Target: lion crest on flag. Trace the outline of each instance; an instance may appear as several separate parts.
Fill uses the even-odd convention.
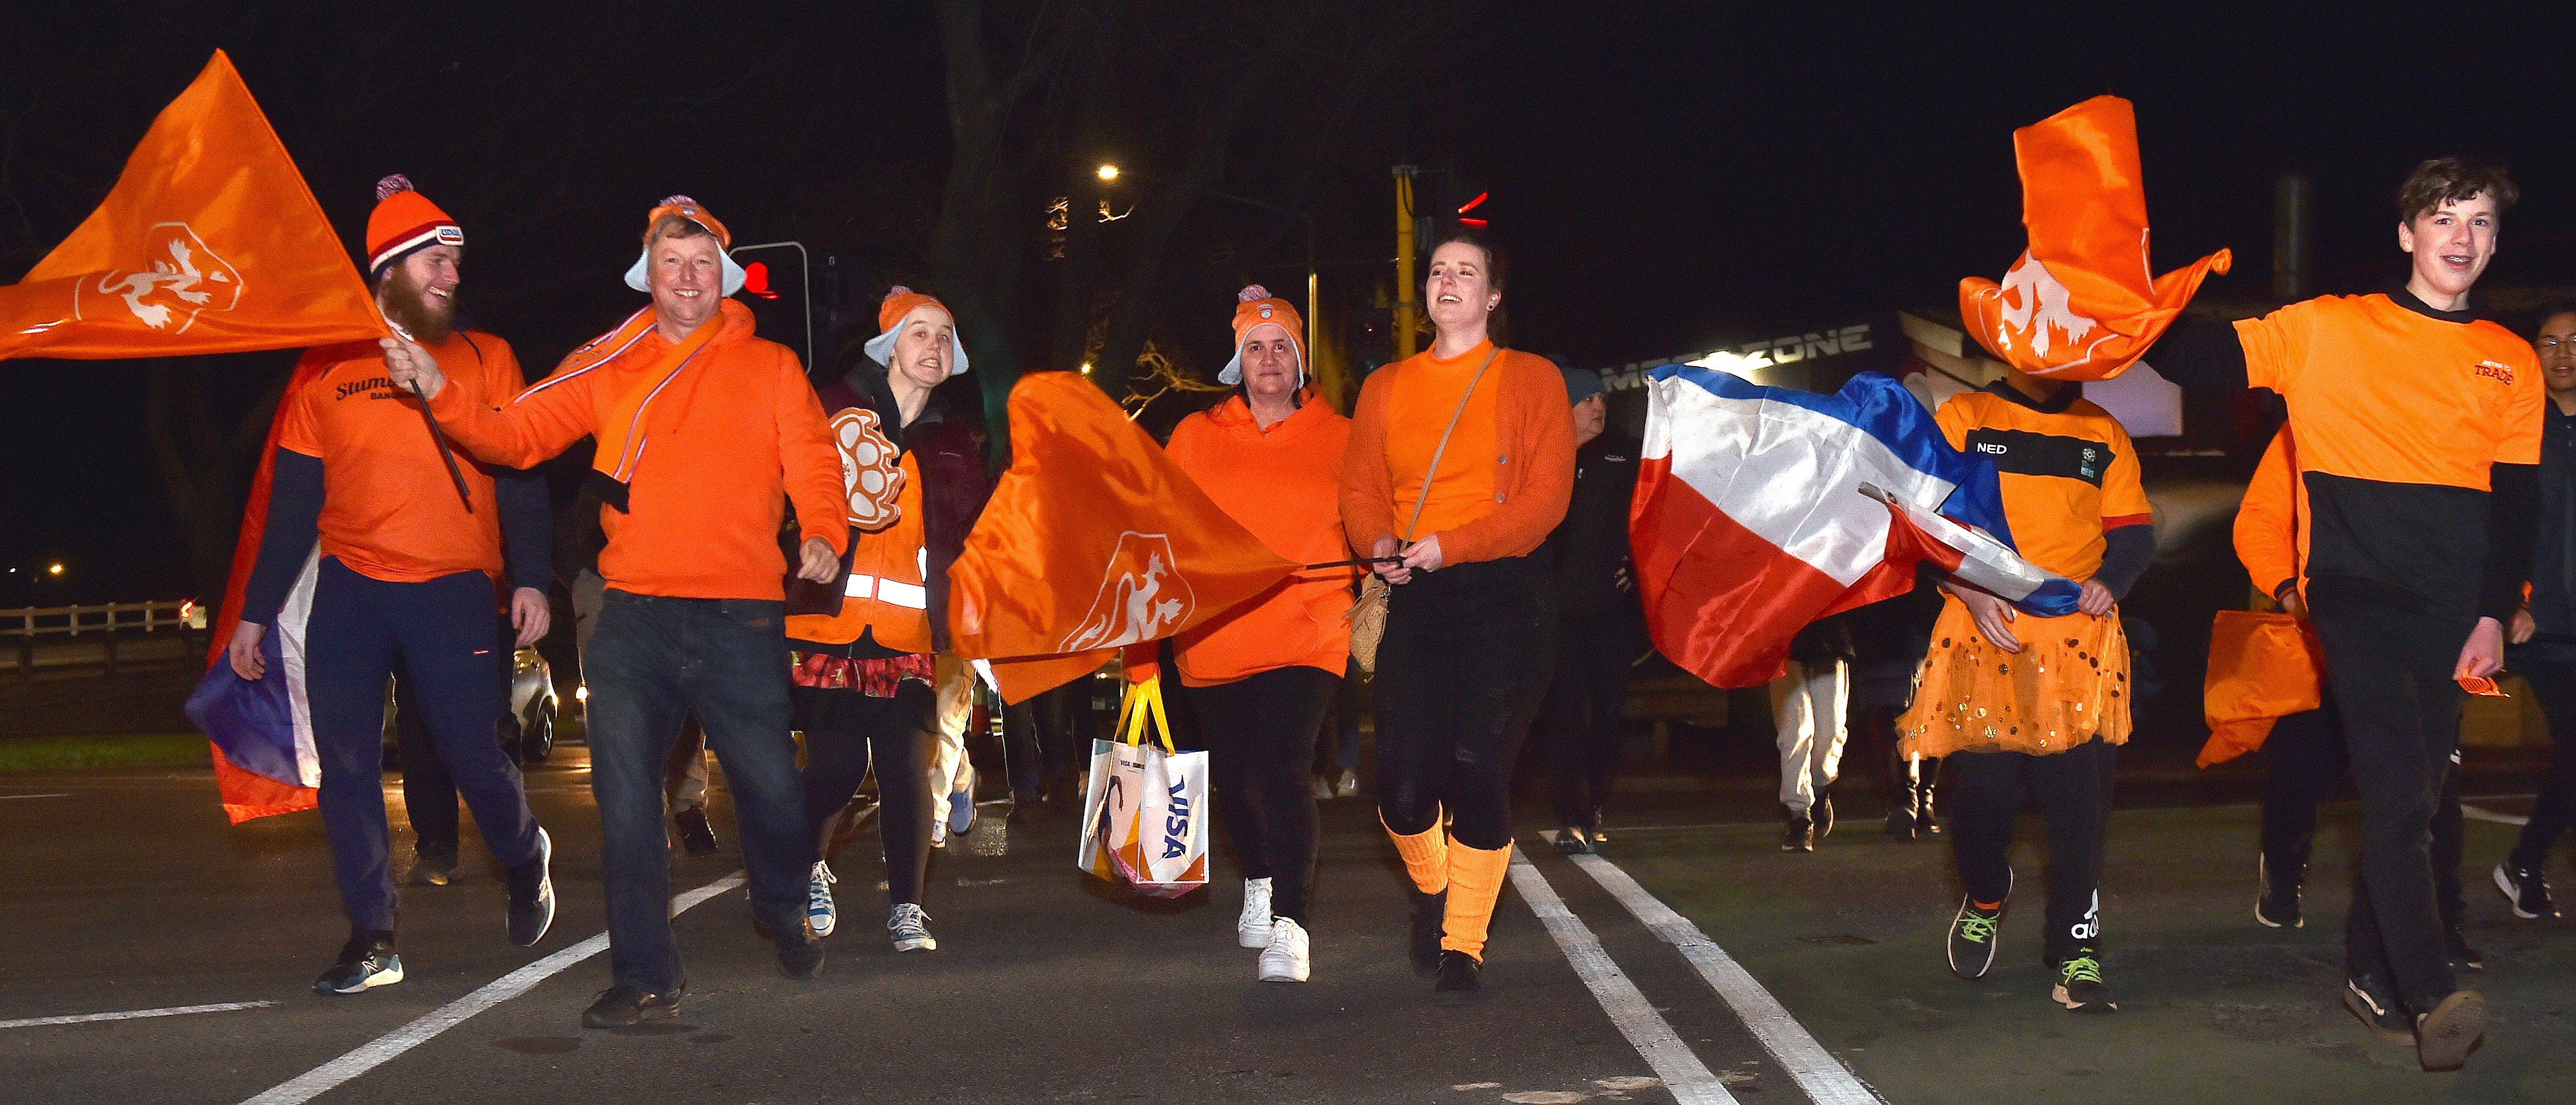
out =
[[[1095,648],[1114,647],[1160,639],[1188,622],[1197,605],[1187,580],[1175,568],[1177,560],[1167,535],[1122,532],[1090,609],[1057,649],[1066,654]]]
[[[238,302],[243,291],[239,272],[207,248],[191,227],[183,222],[162,222],[150,227],[148,260],[140,269],[111,271],[99,278],[91,293],[119,299],[138,321],[159,332],[184,333],[202,311],[229,312]],[[76,297],[76,317],[85,317]]]

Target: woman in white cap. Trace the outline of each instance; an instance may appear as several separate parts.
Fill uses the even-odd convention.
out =
[[[1211,747],[1211,779],[1217,815],[1236,844],[1246,881],[1237,935],[1242,946],[1261,949],[1257,977],[1266,982],[1304,982],[1310,976],[1308,914],[1318,835],[1317,810],[1307,779],[1320,725],[1348,662],[1353,569],[1297,571],[1260,595],[1174,640],[1182,700]],[[1219,379],[1241,389],[1224,403],[1181,420],[1166,450],[1219,507],[1282,558],[1301,564],[1348,560],[1337,507],[1339,475],[1350,423],[1307,387],[1304,325],[1294,306],[1256,285],[1242,289],[1233,321],[1235,352]]]
[[[897,286],[880,306],[881,334],[867,343],[849,374],[818,391],[842,459],[852,550],[834,587],[791,593],[786,629],[792,651],[796,726],[806,738],[806,815],[819,845],[808,886],[808,919],[818,936],[836,929],[837,913],[828,861],[833,827],[875,762],[890,908],[887,929],[897,951],[936,950],[920,900],[930,847],[928,756],[939,735],[933,655],[945,646],[947,573],[990,492],[985,467],[965,426],[947,421],[930,401],[936,386],[968,368],[952,317],[939,300]]]

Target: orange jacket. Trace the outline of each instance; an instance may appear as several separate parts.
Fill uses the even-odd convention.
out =
[[[1258,426],[1240,394],[1216,408],[1184,418],[1173,431],[1166,452],[1220,508],[1280,557],[1302,565],[1348,559],[1337,502],[1340,471],[1351,433],[1350,421],[1312,398],[1288,417],[1265,431]],[[1303,665],[1342,675],[1349,659],[1353,568],[1294,572],[1265,592],[1179,635],[1174,646],[1184,685],[1201,686],[1230,682],[1273,669]]]
[[[755,336],[750,310],[728,299],[712,324],[724,327],[650,404],[631,478],[630,510],[600,509],[607,542],[598,567],[609,586],[631,593],[672,597],[782,599],[787,566],[776,539],[792,500],[803,538],[823,538],[837,553],[849,547],[839,457],[813,388],[793,352]],[[461,446],[489,463],[531,467],[593,433],[672,345],[654,329],[609,361],[591,364],[600,350],[578,350],[553,374],[497,410],[466,377],[453,377],[428,405]]]
[[[856,548],[844,588],[843,606],[837,615],[792,615],[785,620],[789,640],[826,645],[848,645],[867,635],[879,646],[907,653],[933,653],[921,467],[912,452],[904,452],[896,465],[904,481],[897,495],[897,517],[877,530],[860,530],[852,519]],[[894,449],[875,428],[874,411],[867,411],[863,420],[845,418],[843,425],[864,425],[885,454]],[[844,487],[851,487],[858,470],[853,459],[845,469]]]
[[[1501,352],[1477,388],[1494,388],[1494,505],[1484,517],[1437,533],[1444,563],[1457,564],[1520,557],[1537,549],[1564,516],[1572,494],[1575,455],[1570,408],[1563,376],[1546,358],[1516,351]],[[1433,370],[1434,360],[1427,351],[1373,372],[1364,385],[1352,419],[1351,438],[1342,473],[1339,512],[1352,547],[1366,556],[1381,536],[1399,535],[1412,513],[1420,484],[1398,487],[1389,460],[1389,438],[1394,435],[1414,435],[1435,442],[1450,422],[1448,409],[1391,425],[1390,404],[1400,373]],[[1487,349],[1482,345],[1447,363],[1483,361]],[[1456,464],[1456,442],[1469,436],[1462,427],[1441,467],[1445,470]]]
[[[2303,595],[2311,524],[2304,491],[2294,460],[2290,426],[2284,425],[2269,444],[2250,482],[2233,526],[2233,545],[2255,588],[2277,599],[2285,583],[2296,579]]]

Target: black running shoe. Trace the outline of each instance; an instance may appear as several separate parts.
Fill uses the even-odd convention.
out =
[[[1967,979],[1980,979],[1990,970],[1995,957],[2002,909],[1983,910],[1965,895],[1948,933],[1947,944],[1948,961],[1954,972]]]
[[[1887,812],[1885,827],[1888,834],[1895,839],[1909,841],[1917,838],[1916,812],[1912,803],[1913,796],[1910,787]]]
[[[1409,956],[1416,974],[1423,977],[1433,977],[1441,971],[1443,927],[1445,915],[1445,893],[1425,894],[1408,886],[1413,903],[1409,940]]]
[[[1439,957],[1434,995],[1434,1003],[1447,1006],[1465,1005],[1481,999],[1480,962],[1476,957],[1454,950],[1444,950]]]
[[[717,852],[719,845],[703,807],[693,807],[679,811],[674,817],[675,828],[684,852],[691,856],[703,856]]]
[[[2512,904],[2514,916],[2526,920],[2556,918],[2559,914],[2552,904],[2546,882],[2539,870],[2513,867],[2509,862],[2500,864],[2493,870],[2493,878],[2496,885]]]
[[[1815,827],[1814,840],[1821,841],[1829,836],[1834,826],[1834,810],[1829,796],[1820,789],[1814,803],[1810,810],[1810,818]]]
[[[2474,971],[2482,971],[2484,967],[2483,955],[2475,948],[2467,943],[2459,930],[2452,927],[2445,930],[2445,940],[2448,960],[2455,969]]]
[[[2473,991],[2459,990],[2446,997],[2431,1010],[2415,1018],[2414,1031],[2421,1065],[2425,1070],[2437,1072],[2458,1069],[2482,1037],[2487,1020],[2487,1011],[2482,998]]]
[[[316,980],[313,987],[317,993],[345,995],[360,993],[370,988],[398,983],[404,979],[404,971],[390,931],[355,930],[344,945],[335,964]]]
[[[676,990],[668,994],[658,994],[638,987],[620,985],[604,990],[583,1015],[582,1022],[587,1028],[612,1029],[630,1027],[647,1020],[666,1019],[676,1015],[680,1004],[681,992]]]
[[[1588,854],[1594,851],[1586,833],[1580,828],[1569,824],[1561,827],[1554,841],[1554,848],[1560,855],[1569,855]]]
[[[434,846],[417,848],[415,862],[408,875],[407,883],[417,886],[445,886],[451,881],[458,862],[458,852],[454,845]]]
[[[2103,978],[2097,953],[2093,949],[2085,948],[2057,965],[2057,979],[2053,992],[2053,999],[2070,1011],[2086,1013],[2108,1013],[2116,1010],[2116,1000]]]
[[[1813,851],[1816,833],[1814,821],[1806,812],[1792,811],[1787,815],[1781,847],[1784,852]]]
[[[2418,1043],[2414,1025],[2403,1012],[2393,986],[2375,973],[2348,977],[2343,999],[2344,1005],[2380,1040],[2393,1046],[2414,1047]]]
[[[550,878],[551,843],[549,834],[541,827],[537,833],[538,853],[536,857],[509,873],[510,897],[506,926],[513,945],[524,947],[537,943],[549,928],[555,913],[556,902]]]
[[[2259,924],[2273,928],[2303,928],[2300,880],[2296,872],[2287,878],[2279,878],[2269,870],[2267,858],[2258,856],[2258,897],[2255,906],[2255,918]]]

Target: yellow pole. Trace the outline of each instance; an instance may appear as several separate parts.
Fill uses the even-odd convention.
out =
[[[1397,200],[1397,300],[1394,318],[1394,349],[1397,360],[1408,358],[1416,352],[1416,314],[1419,304],[1415,297],[1420,293],[1415,278],[1415,225],[1412,183],[1413,166],[1398,166],[1394,169]]]

